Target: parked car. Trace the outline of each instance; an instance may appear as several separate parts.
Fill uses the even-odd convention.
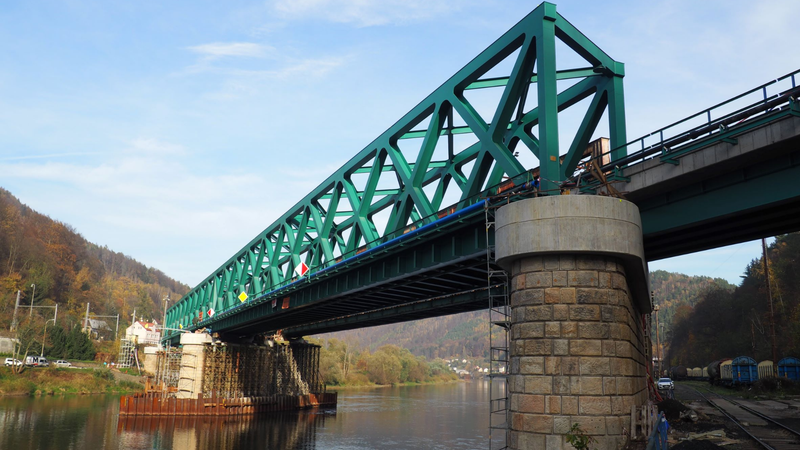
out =
[[[673,381],[669,378],[660,378],[657,383],[657,387],[659,390],[670,389],[674,389],[674,385]]]
[[[12,358],[6,358],[5,361],[5,366],[11,366],[13,365],[17,366],[21,366],[22,364],[23,363],[19,360]]]
[[[72,364],[69,362],[65,360],[58,360],[54,362],[54,365],[57,367],[72,367]]]
[[[49,362],[45,357],[33,356],[28,356],[25,361],[25,365],[29,366],[38,367],[45,367],[49,366]]]

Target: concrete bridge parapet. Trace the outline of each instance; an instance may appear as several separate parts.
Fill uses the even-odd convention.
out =
[[[643,329],[642,315],[650,312],[648,281],[642,241],[641,223],[637,207],[626,200],[596,196],[556,196],[523,200],[500,208],[497,216],[496,259],[511,275],[511,334],[509,392],[510,448],[559,450],[571,448],[564,438],[574,423],[596,439],[598,449],[618,449],[626,442],[622,429],[630,429],[631,406],[641,406],[647,400],[646,371],[649,345]]]

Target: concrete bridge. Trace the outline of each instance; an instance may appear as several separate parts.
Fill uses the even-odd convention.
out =
[[[649,313],[648,261],[800,229],[800,188],[789,180],[800,171],[800,112],[795,72],[638,139],[628,142],[624,120],[623,64],[612,59],[557,12],[554,4],[543,3],[222,265],[167,311],[167,327],[178,330],[165,336],[164,343],[189,344],[186,332],[209,333],[221,342],[245,343],[278,334],[288,338],[488,308],[502,317],[492,321],[508,333],[509,342],[492,349],[493,368],[508,369],[507,393],[498,401],[509,448],[567,448],[563,436],[575,422],[598,439],[600,448],[618,448],[631,424],[631,408],[641,407],[648,399]],[[558,114],[568,108],[585,107],[582,121],[567,147],[559,146]],[[556,70],[555,41],[559,40],[585,60],[585,66]],[[471,101],[470,90],[489,89],[498,94],[490,109]],[[590,142],[603,116],[608,118],[609,139]],[[486,73],[510,60],[508,76],[488,78]],[[533,156],[537,167],[525,167],[525,156]],[[557,82],[564,79],[575,83],[562,90]]]

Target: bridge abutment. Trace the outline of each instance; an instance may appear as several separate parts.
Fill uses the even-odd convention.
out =
[[[598,449],[618,449],[625,443],[623,429],[630,429],[631,407],[640,406],[647,400],[646,369],[649,345],[643,329],[642,315],[650,312],[646,266],[644,262],[640,219],[636,206],[624,200],[595,196],[554,196],[520,201],[500,208],[497,216],[496,259],[511,275],[511,315],[509,393],[510,449],[572,449],[565,439],[574,424],[596,439]]]

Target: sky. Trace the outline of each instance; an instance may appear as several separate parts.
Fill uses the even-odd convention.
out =
[[[382,0],[156,1],[118,2],[78,0],[30,2],[6,0],[0,9],[0,184],[32,208],[76,228],[88,240],[126,254],[189,285],[196,285],[327,177],[539,4],[531,1],[467,0]],[[614,59],[626,63],[625,90],[628,138],[638,137],[798,68],[796,19],[800,6],[793,0],[759,2],[758,7],[747,1],[569,1],[556,2],[559,12]],[[747,263],[761,254],[759,241],[651,263],[649,268],[724,278],[737,285]]]

